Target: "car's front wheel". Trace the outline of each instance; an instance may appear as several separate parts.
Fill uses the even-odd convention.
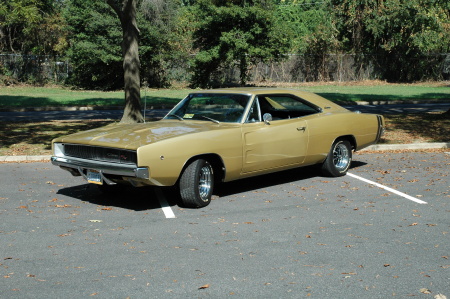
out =
[[[322,165],[322,171],[324,175],[329,176],[335,177],[344,176],[347,172],[350,166],[352,159],[352,148],[350,142],[346,140],[341,139],[334,142],[328,155],[326,159]]]
[[[179,183],[181,199],[184,206],[194,208],[198,208],[206,206],[210,203],[214,185],[214,173],[212,165],[207,161],[203,159],[197,159],[188,165],[182,174]]]

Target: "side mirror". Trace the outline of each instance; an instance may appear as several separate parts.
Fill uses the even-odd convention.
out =
[[[265,124],[270,125],[270,123],[272,120],[272,115],[269,113],[265,113],[263,116],[263,120]]]

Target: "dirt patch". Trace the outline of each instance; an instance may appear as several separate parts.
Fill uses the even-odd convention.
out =
[[[450,113],[434,112],[429,113],[407,114],[386,115],[384,116],[386,124],[386,132],[380,143],[395,144],[425,143],[430,142],[450,142]]]
[[[40,155],[51,155],[51,141],[55,138],[65,135],[104,126],[114,121],[96,120],[71,120],[69,121],[57,121],[35,122],[0,122],[2,129],[0,132],[1,147],[0,148],[0,156]]]

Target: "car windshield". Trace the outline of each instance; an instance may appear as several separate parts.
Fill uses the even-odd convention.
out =
[[[245,109],[251,97],[250,95],[234,94],[208,94],[194,93],[196,94],[191,94],[172,110],[165,118],[167,119],[192,120],[196,120],[211,121],[217,123],[221,122],[236,123],[241,122]]]

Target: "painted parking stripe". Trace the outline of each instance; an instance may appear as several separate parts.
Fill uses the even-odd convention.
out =
[[[155,188],[155,192],[159,201],[161,207],[163,212],[164,212],[166,218],[176,218],[176,217],[164,196],[163,192],[158,188]]]
[[[427,204],[427,202],[421,200],[414,197],[408,195],[399,191],[380,184],[366,179],[356,175],[349,173],[347,173],[347,175],[365,182],[376,186],[403,197],[407,199],[415,202],[421,204]]]

